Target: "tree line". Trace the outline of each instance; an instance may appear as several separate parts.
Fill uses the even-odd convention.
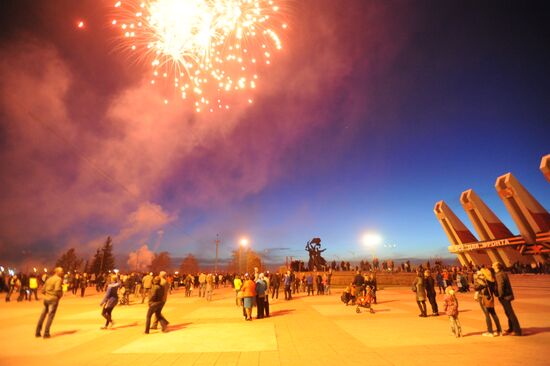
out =
[[[116,261],[113,252],[113,242],[111,237],[109,236],[101,247],[97,249],[91,260],[85,260],[78,256],[74,247],[70,248],[59,257],[56,262],[56,266],[63,267],[67,272],[104,273],[116,269]],[[256,267],[262,269],[263,264],[260,255],[249,248],[243,251],[237,250],[232,251],[230,260],[225,269],[220,268],[221,271],[236,272],[251,272]],[[163,251],[155,254],[147,270],[157,273],[162,270],[173,271],[172,259],[168,251]],[[199,263],[194,255],[190,253],[181,261],[178,270],[182,273],[198,273],[200,269]]]

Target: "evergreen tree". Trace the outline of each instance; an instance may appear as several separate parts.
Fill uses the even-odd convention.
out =
[[[113,255],[113,246],[111,237],[109,236],[106,241],[102,249],[103,255],[103,264],[102,268],[103,272],[104,272],[115,269],[116,268],[115,259]]]
[[[83,260],[77,257],[76,253],[74,248],[70,248],[66,253],[62,254],[60,258],[56,262],[56,267],[62,267],[66,272],[70,272],[74,271],[79,270]]]
[[[98,248],[95,254],[89,269],[91,273],[99,274],[100,273],[104,273],[115,268],[115,260],[112,252],[113,250],[112,240],[110,236],[109,236],[106,241],[102,248]]]
[[[95,253],[91,263],[89,267],[91,267],[89,269],[90,273],[95,273],[96,275],[100,273],[100,269],[101,261],[102,254],[99,248],[98,248]]]

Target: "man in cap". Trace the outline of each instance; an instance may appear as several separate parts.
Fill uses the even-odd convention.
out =
[[[43,287],[42,291],[44,295],[43,303],[44,307],[39,319],[36,329],[35,334],[36,337],[40,337],[44,321],[47,314],[48,317],[44,331],[43,339],[50,338],[50,328],[56,313],[60,298],[63,296],[62,284],[63,268],[57,267],[54,271],[54,275],[47,279]]]

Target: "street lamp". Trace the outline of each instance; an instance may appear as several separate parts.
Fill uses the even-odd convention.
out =
[[[375,251],[376,247],[382,243],[383,239],[381,235],[375,232],[368,232],[364,234],[362,238],[362,242],[365,246],[371,250],[371,253],[374,267]]]
[[[239,243],[239,273],[242,273],[242,249],[247,246],[248,246],[249,242],[247,238],[242,238]]]

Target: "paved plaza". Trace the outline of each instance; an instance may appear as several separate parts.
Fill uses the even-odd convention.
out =
[[[285,301],[282,290],[278,300],[271,300],[271,318],[245,322],[234,302],[234,292],[229,288],[216,289],[212,303],[197,297],[186,298],[181,289],[170,296],[164,312],[170,323],[168,334],[153,330],[148,336],[143,333],[146,305],[117,306],[112,314],[116,324],[112,330],[100,330],[103,320],[100,314],[101,295],[90,289],[84,299],[68,294],[62,299],[52,329],[52,339],[34,338],[34,328],[41,309],[41,302],[0,303],[0,365],[132,365],[351,365],[364,364],[373,365],[484,364],[513,365],[517,364],[548,365],[547,348],[550,343],[550,276],[518,275],[512,279],[517,300],[513,302],[524,332],[523,338],[510,336],[490,338],[480,336],[485,330],[485,321],[479,305],[473,301],[473,293],[458,294],[464,338],[457,339],[451,336],[447,316],[419,318],[414,295],[408,287],[388,287],[379,291],[375,314],[364,311],[357,315],[353,306],[346,307],[339,301],[340,289],[334,290],[332,295],[308,297],[301,294],[291,301]],[[507,322],[501,307],[497,304],[497,312],[505,330]],[[442,304],[442,296],[438,295],[438,303]]]

